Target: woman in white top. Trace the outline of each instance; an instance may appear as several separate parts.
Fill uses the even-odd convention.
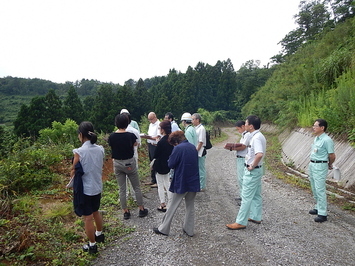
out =
[[[79,126],[78,133],[79,133],[78,137],[82,144],[80,148],[73,150],[74,155],[73,164],[71,172],[71,176],[77,175],[75,166],[80,162],[83,172],[81,177],[82,181],[82,195],[83,202],[79,207],[79,212],[84,217],[85,229],[86,234],[89,239],[89,243],[83,247],[84,251],[88,251],[90,253],[97,253],[97,247],[96,242],[104,242],[104,234],[102,234],[103,220],[99,211],[102,188],[102,171],[104,159],[104,148],[100,145],[95,144],[97,139],[93,126],[91,122],[84,121]],[[76,188],[76,183],[74,180],[74,192]]]

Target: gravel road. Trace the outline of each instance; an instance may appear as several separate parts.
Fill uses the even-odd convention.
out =
[[[151,229],[159,224],[164,214],[157,211],[158,201],[157,189],[151,189],[145,196],[145,204],[150,212],[147,218],[138,218],[138,213],[133,213],[131,220],[125,221],[126,225],[137,228],[134,232],[120,239],[112,240],[94,261],[94,265],[249,265],[355,265],[355,221],[353,215],[333,205],[328,205],[329,212],[328,221],[320,224],[314,222],[314,216],[307,214],[313,206],[312,194],[308,191],[293,187],[277,179],[267,171],[263,179],[263,221],[261,225],[249,223],[246,229],[234,231],[226,228],[225,224],[234,222],[239,208],[236,200],[237,186],[235,164],[235,153],[223,149],[224,143],[237,140],[234,129],[225,129],[230,138],[223,143],[216,145],[208,152],[206,161],[207,173],[207,190],[197,194],[195,202],[196,216],[194,237],[189,237],[183,233],[182,226],[184,215],[184,204],[182,203],[175,216],[169,236],[156,235]],[[123,219],[120,212],[118,219]]]

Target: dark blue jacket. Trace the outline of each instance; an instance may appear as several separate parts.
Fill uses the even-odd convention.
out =
[[[73,197],[74,211],[80,218],[82,215],[82,211],[84,203],[84,199],[83,186],[82,176],[84,175],[84,172],[81,164],[80,161],[75,165],[75,173],[73,185]]]
[[[186,140],[174,147],[173,151],[169,158],[168,162],[168,166],[174,170],[174,176],[171,183],[169,190],[174,193],[181,194],[188,192],[199,192],[200,190],[199,170],[198,161],[198,154],[195,146]]]

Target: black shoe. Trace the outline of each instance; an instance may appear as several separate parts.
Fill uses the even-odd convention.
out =
[[[158,228],[153,228],[153,231],[157,234],[159,234],[167,236],[167,234],[165,234],[159,231]]]
[[[320,222],[321,223],[327,221],[327,216],[318,215],[314,220],[316,222]]]
[[[84,251],[89,253],[90,254],[94,254],[98,252],[96,243],[94,246],[90,246],[89,243],[87,245],[86,243],[83,247],[83,249]]]
[[[130,212],[125,212],[124,215],[124,219],[126,219],[126,220],[130,218],[131,215]]]
[[[310,210],[309,213],[309,214],[313,215],[317,215],[318,213],[317,209],[312,209],[314,210]]]
[[[236,201],[241,201],[243,199],[240,197],[235,198]]]
[[[146,209],[142,209],[144,210],[139,210],[139,217],[144,217],[148,215],[148,210]]]
[[[99,243],[104,243],[105,238],[104,234],[102,234],[98,236],[95,235],[95,241]]]

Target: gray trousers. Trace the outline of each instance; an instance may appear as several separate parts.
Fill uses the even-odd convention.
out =
[[[186,211],[185,216],[185,220],[183,225],[183,229],[189,236],[193,236],[194,234],[194,220],[195,216],[194,201],[196,194],[196,192],[188,192],[184,194],[182,194],[172,193],[171,203],[168,209],[163,218],[162,223],[158,228],[159,231],[167,235],[169,234],[170,230],[171,223],[176,211],[180,204],[183,199],[185,198]]]
[[[127,188],[126,186],[127,176],[130,181],[135,192],[136,199],[139,206],[143,206],[143,200],[142,193],[140,187],[140,182],[137,169],[136,162],[135,157],[125,160],[114,160],[114,170],[115,174],[120,190],[119,194],[121,206],[122,210],[127,208],[126,190]]]

